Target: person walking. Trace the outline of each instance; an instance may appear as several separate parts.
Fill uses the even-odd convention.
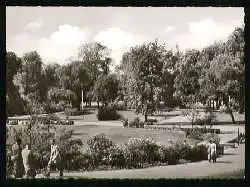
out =
[[[216,153],[217,155],[216,149],[216,145],[213,141],[212,139],[209,140],[208,151],[208,159],[210,163],[212,159],[214,164],[215,161],[216,163]]]
[[[16,142],[12,147],[12,151],[13,155],[11,156],[11,160],[13,161],[14,177],[17,178],[22,178],[25,172],[23,162],[22,156],[21,151],[22,153],[21,142],[22,142],[20,138],[18,137],[16,138]]]
[[[59,171],[59,176],[62,177],[63,175],[63,170],[62,166],[61,159],[58,146],[55,139],[53,139],[50,141],[51,145],[51,150],[50,159],[48,163],[47,170],[46,174],[45,175],[46,177],[50,177],[50,172],[52,164],[53,165],[57,166],[56,167]]]
[[[33,155],[31,151],[31,145],[29,144],[27,144],[25,148],[22,150],[23,166],[24,164],[25,174],[25,178],[35,178],[36,174],[36,173],[33,162],[34,158],[33,160]]]

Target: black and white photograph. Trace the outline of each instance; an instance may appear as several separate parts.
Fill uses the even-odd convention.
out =
[[[245,69],[244,50],[245,46],[244,33],[244,7],[238,7],[38,7],[6,6],[6,179],[15,179],[158,179],[245,179]]]

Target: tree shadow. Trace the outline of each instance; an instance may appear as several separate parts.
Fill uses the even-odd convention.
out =
[[[238,155],[235,153],[225,153],[222,155]]]
[[[233,162],[229,161],[217,161],[214,163],[225,163],[229,164]]]

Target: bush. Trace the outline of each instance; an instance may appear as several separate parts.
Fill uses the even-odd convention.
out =
[[[186,136],[191,139],[202,140],[203,140],[203,134],[205,133],[205,129],[201,128],[196,128],[198,127],[191,129],[190,128],[186,130]]]
[[[119,111],[124,110],[128,109],[127,108],[124,102],[119,101],[112,104],[112,105],[115,109]]]
[[[191,151],[187,159],[188,160],[190,160],[192,162],[200,161],[202,160],[206,160],[207,158],[207,147],[204,145],[197,145],[199,146],[194,146],[191,150]]]
[[[178,153],[178,158],[181,159],[190,160],[190,155],[192,150],[190,146],[189,145],[185,145],[182,143],[177,143],[176,142],[175,147]]]
[[[122,119],[123,125],[124,127],[128,127],[129,124],[128,119],[124,119],[123,121]]]
[[[108,165],[108,159],[110,151],[114,145],[114,143],[108,138],[103,134],[99,134],[97,135],[92,137],[87,140],[87,143],[90,149],[90,152],[92,156],[94,166],[104,165]]]
[[[119,146],[115,144],[110,148],[109,158],[108,156],[109,166],[110,164],[111,168],[116,168],[120,169],[125,167],[126,165],[125,160],[124,151],[121,146]]]
[[[85,112],[81,110],[77,110],[76,108],[69,109],[71,108],[67,108],[66,110],[65,108],[64,114],[67,116],[77,116],[85,114],[83,113]]]
[[[124,156],[125,154],[126,163],[128,167],[138,168],[143,167],[144,164],[149,164],[157,162],[160,160],[160,156],[158,150],[158,145],[151,139],[134,138],[130,138],[128,142],[128,143],[125,144],[125,151]]]
[[[109,107],[100,107],[98,110],[97,116],[98,120],[104,121],[107,120],[115,120],[120,119],[121,116],[116,112],[115,108],[111,107],[107,106]]]
[[[139,117],[134,118],[132,121],[131,119],[128,123],[128,126],[131,127],[139,128],[140,124],[140,120]]]
[[[215,126],[216,121],[216,117],[212,111],[211,112],[211,108],[207,107],[209,108],[206,108],[205,114],[204,118],[200,119],[198,119],[195,121],[195,125],[196,125],[203,126],[201,127],[207,126],[211,128],[214,124]]]

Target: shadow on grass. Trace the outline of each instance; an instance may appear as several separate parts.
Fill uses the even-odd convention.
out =
[[[229,164],[233,162],[230,161],[216,161],[215,165],[217,163],[222,163]]]
[[[84,132],[80,133],[76,132],[77,133],[72,133],[72,135],[77,136],[87,135],[89,134]]]
[[[232,153],[225,153],[222,155],[236,155],[238,154]]]

